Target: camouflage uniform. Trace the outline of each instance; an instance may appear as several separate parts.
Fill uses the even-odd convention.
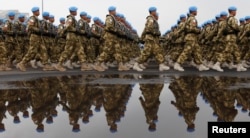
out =
[[[241,54],[241,60],[243,60],[248,61],[250,58],[249,49],[250,51],[249,46],[249,42],[248,38],[250,34],[250,24],[249,22],[245,24],[244,24],[240,32],[238,38],[239,36],[239,46]]]
[[[164,58],[163,49],[159,44],[159,38],[161,34],[159,29],[159,25],[156,19],[151,15],[147,17],[147,21],[144,30],[145,34],[145,38],[142,37],[143,40],[145,41],[144,48],[138,60],[139,65],[140,64],[146,62],[150,55],[151,57],[152,53],[155,57],[158,63],[160,64],[164,63],[165,59]]]
[[[155,121],[158,121],[158,115],[157,115],[160,104],[160,95],[164,86],[164,84],[140,84],[140,89],[142,93],[143,97],[140,97],[139,99],[142,106],[144,110],[146,119],[146,122],[149,126],[148,130],[152,131],[156,130],[156,126]]]
[[[23,24],[23,22],[17,21],[15,22],[16,34],[16,38],[15,38],[17,43],[15,48],[16,48],[15,54],[13,55],[15,55],[15,59],[18,64],[22,59],[25,51],[24,52],[25,44],[25,37],[27,37],[26,31],[26,27]]]
[[[75,51],[78,59],[82,65],[81,68],[82,71],[91,69],[85,64],[86,60],[86,56],[84,52],[83,47],[78,37],[77,32],[77,22],[74,16],[72,15],[68,15],[67,17],[66,24],[66,28],[63,30],[67,32],[66,39],[66,43],[64,51],[61,53],[58,64],[57,63],[56,69],[60,71],[65,71],[66,69],[62,67],[63,62],[72,55],[74,51]],[[77,51],[75,50],[78,49]]]
[[[6,40],[4,40],[5,38],[3,34],[2,27],[1,25],[0,31],[1,35],[0,33],[0,71],[7,70],[11,69],[7,67],[7,63],[8,59],[7,51],[4,41]]]
[[[176,63],[183,64],[186,59],[187,59],[190,54],[192,54],[194,59],[194,62],[198,65],[202,64],[201,48],[200,47],[198,43],[198,35],[200,32],[200,31],[197,27],[197,21],[193,15],[191,14],[189,18],[188,18],[186,22],[185,33],[186,33],[184,41],[185,41],[185,43],[184,48],[182,52],[179,56]]]
[[[41,30],[41,27],[39,19],[34,15],[29,18],[28,30],[29,36],[29,43],[30,45],[28,51],[24,56],[21,61],[17,64],[17,68],[18,68],[22,71],[26,71],[25,64],[26,64],[37,56],[38,51],[42,58],[43,59],[41,59],[44,66],[43,69],[44,71],[53,70],[55,69],[49,65],[48,62],[48,55],[47,50],[44,44],[41,43],[44,43],[44,40],[42,40],[41,35],[43,32],[43,30]]]
[[[9,19],[5,22],[4,29],[3,27],[5,34],[5,41],[4,43],[7,49],[8,61],[9,66],[8,64],[9,67],[12,63],[14,61],[17,50],[18,50],[19,53],[20,51],[20,50],[18,46],[16,48],[16,42],[15,38],[16,34],[16,29],[14,23],[16,21]]]
[[[60,55],[63,50],[64,50],[66,42],[66,35],[64,31],[65,27],[65,25],[63,24],[59,24],[57,28],[58,28],[57,33],[56,39],[55,42],[57,46],[58,44],[58,49],[59,47],[60,51],[58,55],[59,56],[58,59],[60,58]]]
[[[92,33],[91,38],[90,40],[92,44],[95,49],[95,58],[97,58],[97,57],[100,53],[101,44],[101,40],[103,29],[101,26],[95,23],[93,25],[92,23],[91,30],[91,35]]]

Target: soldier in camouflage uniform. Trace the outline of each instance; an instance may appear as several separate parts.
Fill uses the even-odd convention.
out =
[[[95,66],[93,66],[95,70],[100,71],[105,71],[106,68],[105,67],[104,63],[111,59],[111,58],[115,58],[119,65],[118,68],[119,71],[127,70],[127,68],[122,61],[122,55],[120,54],[119,43],[117,36],[119,32],[118,32],[119,30],[117,21],[115,17],[116,13],[116,7],[112,6],[110,6],[108,10],[109,10],[109,14],[106,17],[105,26],[104,30],[105,32],[103,37],[104,41],[103,51],[97,59],[97,62]]]
[[[91,26],[91,38],[90,40],[95,50],[95,58],[97,58],[99,56],[100,52],[99,53],[101,44],[101,39],[103,31],[103,28],[101,27],[100,20],[98,17],[94,17],[93,20],[94,22]]]
[[[7,66],[10,67],[15,58],[16,52],[17,50],[21,51],[16,46],[16,39],[15,41],[16,31],[14,26],[15,18],[15,12],[11,11],[7,13],[9,14],[8,15],[9,19],[5,21],[5,25],[4,25],[3,29],[5,36],[5,41],[4,43],[6,47],[7,51],[8,61]]]
[[[133,69],[139,71],[143,71],[142,67],[141,69],[139,65],[147,61],[150,56],[153,55],[156,59],[159,65],[159,69],[160,71],[169,70],[169,67],[164,64],[165,60],[164,55],[164,51],[162,47],[160,46],[159,39],[161,35],[161,33],[159,29],[159,25],[157,19],[158,18],[156,10],[157,10],[156,7],[150,7],[149,10],[149,14],[150,14],[147,18],[147,19],[143,33],[144,36],[141,38],[145,41],[144,48],[137,62],[134,64]]]
[[[65,19],[66,18],[62,17],[59,19],[60,23],[57,28],[58,30],[57,29],[57,34],[55,42],[58,46],[60,49],[60,54],[64,49],[66,41],[66,35],[64,31],[65,27]]]
[[[34,7],[30,10],[34,13],[33,14],[29,19],[28,24],[28,30],[30,42],[30,45],[28,51],[24,57],[22,58],[21,62],[18,63],[16,67],[20,69],[22,71],[26,71],[25,64],[34,59],[38,52],[40,53],[38,54],[43,55],[40,57],[47,57],[47,52],[45,47],[44,49],[44,45],[41,45],[42,40],[41,39],[41,33],[43,32],[41,29],[40,23],[38,17],[40,14],[39,8],[38,7]],[[48,64],[48,60],[47,58],[43,58],[41,59],[44,67],[43,68],[44,71],[54,70],[55,69]]]
[[[241,54],[241,59],[244,67],[248,68],[250,66],[248,66],[246,61],[249,61],[250,57],[250,55],[249,50],[250,52],[249,46],[250,42],[249,44],[249,39],[248,39],[250,35],[250,16],[246,16],[243,23],[241,23],[240,28],[240,32],[238,37],[239,41],[239,46]]]
[[[222,29],[222,33],[226,34],[225,35],[225,47],[224,47],[222,52],[218,55],[218,61],[213,67],[213,69],[215,69],[219,71],[223,71],[220,66],[220,64],[225,62],[226,60],[230,60],[230,62],[238,64],[236,66],[237,69],[235,70],[240,71],[246,71],[247,69],[243,67],[241,59],[241,56],[239,48],[236,42],[237,41],[237,37],[239,30],[238,20],[234,17],[236,14],[236,7],[229,7],[228,9],[229,13],[229,17],[227,17],[224,27]]]
[[[8,59],[7,50],[4,43],[5,39],[5,37],[3,33],[3,25],[5,25],[1,23],[3,23],[3,20],[1,20],[0,29],[0,71],[7,71],[12,69],[8,67],[7,68],[7,63]]]
[[[25,37],[27,37],[26,32],[26,28],[23,23],[24,23],[25,19],[25,15],[24,14],[20,14],[18,17],[18,22],[17,20],[14,24],[15,26],[16,34],[15,39],[17,43],[15,47],[16,49],[14,57],[15,56],[16,63],[19,63],[22,59],[24,55],[25,43]]]
[[[53,24],[54,22],[54,15],[51,15],[50,13],[49,20],[49,38],[48,53],[50,62],[55,65],[55,63],[57,63],[59,59],[60,55],[60,50],[59,46],[55,44],[55,39],[57,32],[57,27]]]
[[[88,25],[87,30],[88,28],[88,37],[87,46],[85,50],[87,57],[87,61],[90,66],[93,66],[96,59],[95,53],[95,49],[92,43],[91,39],[92,35],[91,32],[91,28],[89,24],[90,24],[91,20],[91,16],[89,15],[87,15],[87,20],[86,20]]]
[[[175,45],[168,54],[170,54],[170,59],[173,61],[171,62],[176,62],[176,61],[178,57],[181,53],[183,51],[184,45],[184,41],[185,33],[184,31],[185,27],[186,17],[183,13],[181,16],[180,14],[180,21],[179,25],[178,25],[174,35],[177,37],[175,43]]]
[[[186,22],[185,29],[185,40],[184,38],[185,43],[184,48],[182,52],[179,56],[175,64],[174,65],[174,69],[180,71],[184,71],[184,70],[180,65],[181,63],[182,65],[191,53],[192,53],[195,64],[196,64],[199,71],[209,70],[209,68],[205,67],[202,63],[201,49],[198,43],[198,38],[197,38],[200,33],[200,29],[198,29],[197,25],[198,25],[197,21],[195,17],[197,14],[197,7],[193,6],[192,6],[189,8],[190,16]]]
[[[66,71],[66,70],[63,66],[62,68],[63,61],[64,63],[67,58],[70,58],[71,54],[75,51],[77,51],[74,49],[78,49],[76,54],[79,61],[80,61],[81,65],[81,70],[83,71],[92,69],[86,63],[86,56],[84,52],[83,47],[79,40],[77,33],[77,21],[75,18],[75,17],[77,14],[77,7],[73,7],[75,6],[69,8],[70,13],[71,14],[67,16],[66,26],[64,30],[67,34],[66,39],[66,43],[65,48],[59,59],[59,61],[55,68],[60,71]]]

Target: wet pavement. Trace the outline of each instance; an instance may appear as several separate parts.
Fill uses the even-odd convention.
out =
[[[250,121],[250,71],[244,72],[237,72],[234,70],[227,70],[223,73],[212,71],[199,72],[193,68],[189,68],[184,72],[177,72],[173,70],[165,72],[159,72],[155,66],[142,72],[129,71],[127,72],[119,72],[114,69],[101,73],[93,71],[83,72],[76,69],[63,72],[52,71],[48,72],[30,69],[26,72],[21,72],[17,70],[6,72],[0,72],[0,138],[53,138],[57,137],[66,138],[143,138],[207,138],[207,122],[212,121],[221,122]]]

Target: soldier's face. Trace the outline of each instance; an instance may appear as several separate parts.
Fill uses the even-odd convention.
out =
[[[38,11],[34,12],[35,17],[36,16],[39,16],[40,15],[40,11]]]
[[[71,11],[71,15],[76,16],[77,15],[77,11]]]
[[[19,18],[20,23],[21,22],[24,22],[25,20],[25,18]]]
[[[15,16],[9,16],[10,21],[11,20],[14,20]]]

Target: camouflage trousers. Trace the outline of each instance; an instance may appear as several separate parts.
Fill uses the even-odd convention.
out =
[[[5,45],[7,50],[7,54],[10,61],[11,62],[13,62],[15,59],[18,63],[22,58],[22,53],[21,46],[18,42],[15,37],[10,37],[8,36],[5,41]]]
[[[239,49],[241,53],[241,60],[249,60],[250,57],[248,56],[250,56],[249,51],[250,53],[249,43],[241,43],[243,44],[239,44]]]
[[[87,57],[87,62],[90,63],[94,63],[96,58],[95,51],[95,47],[90,39],[88,39],[87,42],[87,44],[85,48],[85,52]]]
[[[7,54],[7,50],[4,44],[4,42],[0,42],[0,65],[5,64],[6,64],[8,59]]]
[[[139,57],[138,62],[140,64],[146,62],[150,56],[154,56],[159,64],[163,63],[165,60],[163,52],[163,48],[154,40],[146,40],[144,44],[144,48]]]
[[[197,41],[195,41],[187,40],[185,43],[184,48],[182,52],[179,56],[177,60],[177,63],[183,64],[188,58],[189,56],[193,56],[191,57],[193,58],[195,63],[199,65],[202,63],[201,48],[199,45]]]
[[[71,40],[66,40],[66,42],[64,50],[61,54],[60,58],[59,59],[59,63],[61,64],[68,58],[70,59],[75,56],[71,56],[73,55],[76,55],[78,59],[81,63],[84,63],[86,60],[86,55],[85,55],[83,47],[80,41],[78,40],[80,39],[69,39]]]
[[[168,55],[170,55],[170,57],[175,63],[176,61],[183,50],[184,48],[183,44],[176,44],[173,46],[172,47],[170,51],[168,51]]]
[[[105,39],[103,47],[103,51],[100,55],[97,60],[100,62],[103,62],[112,61],[112,59],[116,60],[118,63],[122,62],[122,59],[121,48],[120,44],[117,39]]]
[[[219,53],[217,58],[218,62],[222,63],[227,61],[228,62],[235,62],[237,64],[238,62],[239,64],[241,60],[241,56],[239,48],[237,44],[235,43],[237,42],[231,41],[226,41],[225,46],[224,44],[223,50]]]
[[[29,43],[30,44],[27,52],[22,59],[21,63],[25,64],[31,60],[35,59],[35,58],[38,54],[41,60],[42,64],[47,64],[48,62],[48,57],[47,50],[44,44],[44,42],[43,44],[40,36],[35,34],[31,34],[30,38]]]
[[[120,40],[121,52],[122,58],[122,62],[128,62],[129,61],[131,56],[132,50],[129,44],[126,40],[126,39],[121,38]]]
[[[54,63],[58,62],[60,55],[61,50],[60,46],[55,43],[55,39],[52,37],[50,38],[49,38],[48,53],[50,61],[50,62]]]

